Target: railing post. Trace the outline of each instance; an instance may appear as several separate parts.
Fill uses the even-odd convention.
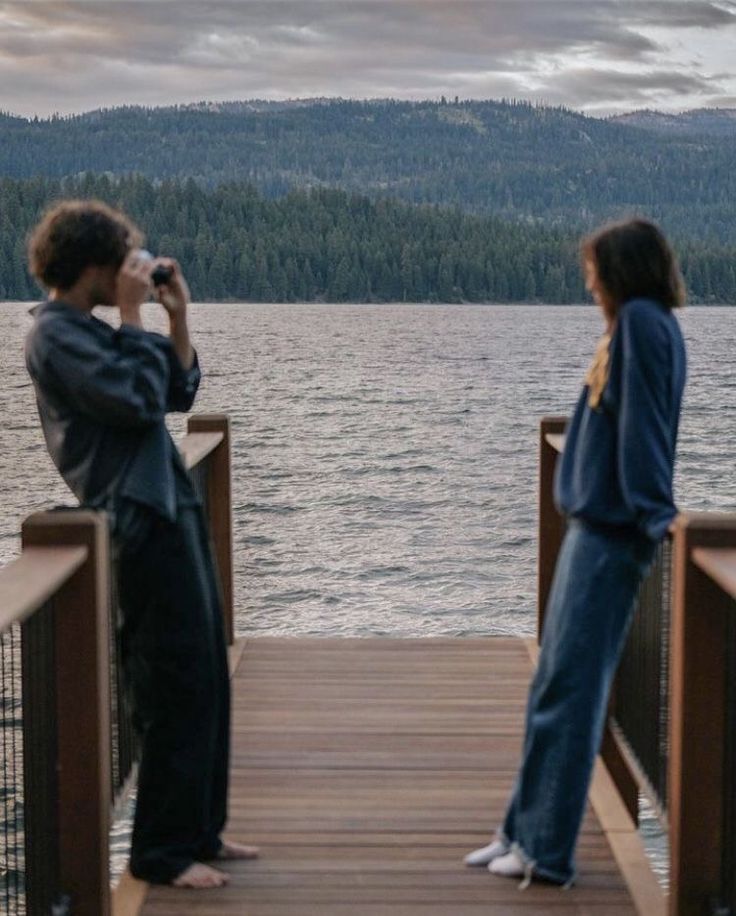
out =
[[[688,514],[679,517],[675,525],[673,554],[674,558],[673,598],[671,632],[671,711],[668,786],[668,816],[670,828],[670,916],[699,916],[708,912],[718,892],[723,838],[722,814],[724,801],[725,691],[727,616],[732,610],[731,599],[692,562],[692,550],[697,547],[736,547],[736,515]]]
[[[556,561],[564,533],[564,522],[554,505],[553,494],[554,474],[559,452],[546,438],[550,435],[560,435],[564,433],[567,421],[565,417],[544,417],[540,424],[539,474],[538,566],[538,616],[537,635],[540,642],[547,601],[552,582]]]
[[[189,418],[188,425],[188,433],[218,432],[223,434],[223,439],[208,459],[210,463],[208,483],[209,525],[222,588],[224,622],[227,644],[232,645],[234,638],[232,527],[231,466],[231,452],[230,419],[228,415],[214,414],[210,415],[196,415]]]
[[[109,845],[111,800],[109,627],[110,568],[107,520],[103,513],[70,510],[39,513],[27,518],[22,529],[22,545],[50,547],[82,545],[88,548],[87,559],[55,596],[53,603],[54,656],[55,660],[54,683],[48,687],[55,692],[57,725],[59,865],[62,891],[70,896],[74,916],[107,916],[110,912]]]

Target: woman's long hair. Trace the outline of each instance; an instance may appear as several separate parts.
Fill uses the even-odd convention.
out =
[[[605,310],[612,319],[624,303],[634,298],[649,298],[657,301],[670,309],[682,306],[685,300],[685,287],[676,256],[661,230],[654,224],[644,219],[636,218],[604,226],[582,240],[581,251],[583,262],[591,262],[596,271]]]

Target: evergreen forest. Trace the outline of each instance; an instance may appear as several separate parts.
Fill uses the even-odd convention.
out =
[[[0,180],[0,300],[37,298],[41,292],[26,272],[26,236],[46,206],[56,200],[70,197],[99,198],[126,211],[145,232],[150,250],[177,258],[184,267],[195,301],[298,301],[371,302],[394,301],[574,303],[585,299],[578,254],[579,234],[556,227],[465,213],[459,209],[419,206],[333,189],[295,190],[277,198],[268,198],[248,183],[227,183],[214,188],[203,187],[192,180],[155,183],[140,176],[118,178],[90,175],[71,179]],[[736,301],[736,248],[691,239],[677,246],[694,301]]]

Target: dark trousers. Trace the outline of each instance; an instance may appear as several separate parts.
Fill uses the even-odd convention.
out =
[[[220,836],[226,820],[229,744],[230,689],[219,586],[201,508],[182,507],[174,524],[137,504],[125,504],[121,511],[122,524],[116,537],[118,594],[122,621],[121,638],[123,668],[132,708],[134,726],[140,738],[141,756],[129,871],[136,877],[154,883],[168,883],[195,861],[214,859],[221,845]]]

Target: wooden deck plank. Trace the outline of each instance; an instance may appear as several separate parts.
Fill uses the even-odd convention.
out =
[[[466,869],[461,862],[466,851],[485,842],[502,815],[517,766],[524,707],[531,663],[523,640],[500,638],[475,639],[381,640],[255,638],[247,641],[234,676],[233,740],[229,834],[260,845],[263,857],[255,862],[228,864],[232,882],[227,888],[199,893],[157,887],[149,889],[143,916],[174,916],[180,914],[267,916],[529,916],[628,916],[637,912],[601,825],[591,809],[586,814],[579,851],[580,882],[570,891],[536,884],[522,893],[515,882],[491,877],[484,869]]]

